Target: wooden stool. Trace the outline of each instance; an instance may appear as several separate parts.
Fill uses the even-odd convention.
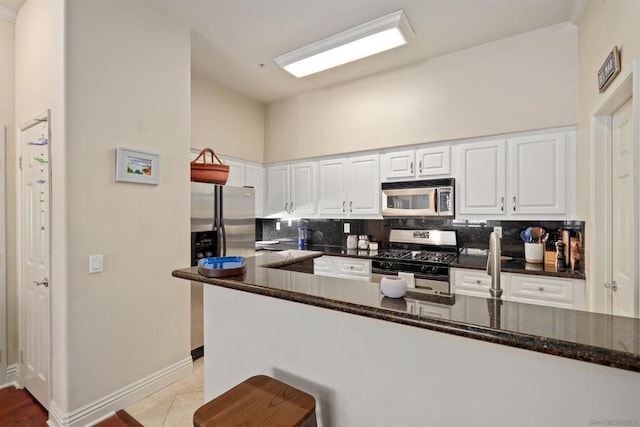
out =
[[[230,426],[238,425],[249,426],[316,427],[315,408],[315,399],[310,395],[268,376],[259,375],[250,378],[200,407],[195,413],[193,419],[195,427]]]

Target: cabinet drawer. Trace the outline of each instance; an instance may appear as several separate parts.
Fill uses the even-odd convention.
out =
[[[371,274],[371,261],[362,259],[348,258],[334,258],[334,272],[336,275],[362,277],[369,278]]]
[[[572,281],[568,280],[544,278],[537,276],[512,275],[510,285],[510,294],[512,301],[526,302],[562,307],[573,307],[574,301],[574,286]]]
[[[463,269],[453,269],[453,281],[454,287],[453,292],[461,294],[475,296],[486,297],[490,296],[489,290],[491,286],[491,277],[483,271]],[[501,276],[501,281],[503,277]]]
[[[331,275],[333,272],[333,267],[332,258],[325,256],[321,256],[323,257],[313,258],[314,270],[314,274],[319,275]]]

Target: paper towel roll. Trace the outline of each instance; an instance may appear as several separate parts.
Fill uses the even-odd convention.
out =
[[[399,272],[397,276],[405,278],[407,284],[407,288],[415,288],[415,282],[414,275],[413,273]]]

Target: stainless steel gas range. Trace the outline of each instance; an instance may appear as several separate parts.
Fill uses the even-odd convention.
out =
[[[449,265],[459,252],[456,231],[391,229],[389,240],[389,249],[380,253],[372,258],[372,265],[373,281],[379,282],[384,275],[400,275],[406,277],[409,287],[415,287],[414,291],[440,295],[451,295]]]

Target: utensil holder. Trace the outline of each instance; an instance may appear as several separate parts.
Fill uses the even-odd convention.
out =
[[[544,257],[544,245],[541,243],[525,243],[525,260],[527,263],[538,264],[542,264]]]
[[[223,185],[227,182],[229,171],[229,166],[223,164],[213,150],[205,147],[191,163],[191,181],[197,182],[212,183]],[[211,157],[211,161],[209,164],[207,161],[206,153],[210,153]],[[214,164],[214,159],[217,160],[218,164]],[[202,162],[197,162],[201,159],[202,157]]]

